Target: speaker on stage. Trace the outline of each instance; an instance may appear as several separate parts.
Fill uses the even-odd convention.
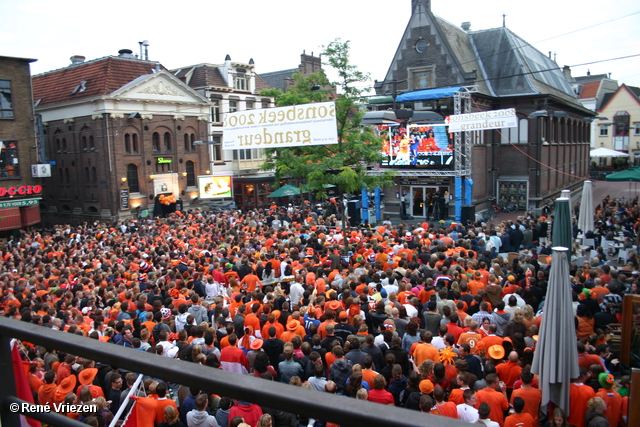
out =
[[[465,225],[469,222],[474,223],[475,221],[475,206],[473,205],[464,205],[461,209],[461,222],[464,226]]]
[[[350,225],[353,227],[358,227],[361,222],[361,205],[360,200],[349,200],[348,203],[347,213],[350,218],[349,219]]]

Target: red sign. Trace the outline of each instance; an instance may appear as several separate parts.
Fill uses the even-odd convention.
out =
[[[36,185],[34,186],[25,186],[4,188],[0,188],[0,197],[10,195],[8,196],[21,195],[26,195],[37,194],[42,192],[42,185]]]

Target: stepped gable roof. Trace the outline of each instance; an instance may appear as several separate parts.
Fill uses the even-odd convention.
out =
[[[39,107],[75,101],[107,95],[122,87],[141,76],[153,74],[157,63],[147,61],[109,56],[37,75],[32,78],[34,101],[40,100]]]

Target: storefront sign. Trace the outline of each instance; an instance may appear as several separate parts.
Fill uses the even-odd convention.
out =
[[[120,200],[121,198],[121,210],[128,210],[129,208],[129,190],[128,188],[126,189],[121,189]]]
[[[172,159],[170,158],[165,158],[159,157],[161,158],[157,158],[157,163],[160,164],[170,164],[172,163]]]
[[[37,199],[26,199],[6,201],[0,202],[0,208],[25,207],[26,206],[38,205],[40,200],[42,199],[39,198]]]
[[[38,194],[42,192],[42,186],[38,185],[33,186],[24,186],[4,188],[0,188],[0,197],[7,196],[23,195]]]
[[[258,148],[270,148],[338,144],[335,106],[333,102],[316,103],[257,110],[246,110],[226,114],[223,127],[223,149],[228,150]]]
[[[449,125],[449,132],[457,132],[479,130],[497,129],[517,127],[518,123],[515,108],[508,108],[510,109],[495,110],[464,114],[452,115],[445,118],[445,123]]]

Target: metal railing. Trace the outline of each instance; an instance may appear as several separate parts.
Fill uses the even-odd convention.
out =
[[[463,427],[469,424],[453,419],[395,407],[320,392],[226,371],[106,343],[28,323],[0,317],[0,366],[5,379],[0,384],[1,426],[19,426],[18,415],[9,410],[9,404],[17,402],[9,342],[14,338],[61,351],[147,375],[235,399],[240,399],[263,406],[343,425],[375,427],[410,427],[424,425],[432,427]],[[47,422],[55,426],[80,426],[84,424],[61,416],[45,420],[29,414],[32,418]]]

